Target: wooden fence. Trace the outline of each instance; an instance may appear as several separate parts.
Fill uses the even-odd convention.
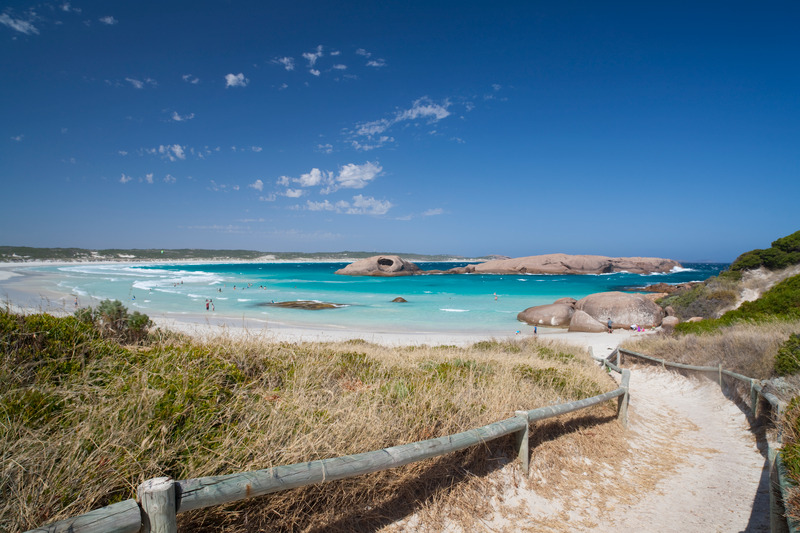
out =
[[[178,513],[239,501],[280,491],[372,473],[447,454],[512,434],[516,435],[516,448],[523,472],[527,473],[529,465],[529,428],[531,423],[590,407],[617,398],[618,419],[627,426],[630,371],[615,368],[621,375],[620,387],[612,391],[582,400],[524,411],[517,411],[513,417],[461,433],[358,454],[223,476],[214,476],[185,480],[174,480],[165,477],[150,479],[138,487],[138,499],[131,499],[32,530],[36,532],[104,533],[177,532],[176,517]]]
[[[785,407],[777,397],[765,390],[761,381],[718,367],[689,365],[671,362],[624,349],[613,350],[607,358],[593,357],[607,368],[621,374],[620,387],[610,392],[578,401],[524,411],[517,411],[513,417],[461,433],[358,454],[249,472],[184,480],[157,478],[149,480],[139,486],[138,499],[131,499],[32,530],[36,532],[106,533],[177,532],[176,517],[179,513],[247,499],[294,488],[352,477],[396,467],[461,450],[515,433],[518,457],[524,472],[528,473],[529,459],[528,441],[530,423],[583,409],[618,398],[618,419],[627,426],[630,370],[621,368],[625,357],[631,357],[670,368],[712,375],[722,388],[730,378],[749,388],[749,400],[754,419],[765,415],[768,408],[773,419],[779,418]],[[798,524],[784,517],[783,503],[790,485],[779,451],[781,436],[779,431],[775,442],[768,441],[768,461],[770,469],[770,519],[772,532],[800,532]]]

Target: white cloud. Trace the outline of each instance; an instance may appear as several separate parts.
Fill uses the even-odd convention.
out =
[[[304,192],[302,189],[287,189],[284,194],[286,197],[293,198],[298,198],[302,196],[303,196]]]
[[[190,120],[194,118],[196,114],[192,113],[188,114],[190,115],[180,115],[176,112],[173,112],[172,119],[173,120],[179,122]]]
[[[27,35],[35,34],[39,34],[39,31],[31,22],[20,19],[14,19],[7,13],[3,13],[0,17],[0,23],[14,30]]]
[[[356,50],[356,54],[359,55],[363,56],[367,58],[371,57],[372,54],[368,52],[364,49],[362,48],[360,48]]]
[[[335,51],[331,51],[329,55],[334,56],[339,56],[341,53],[342,52],[337,50]]]
[[[154,174],[152,173],[147,173],[145,176],[145,181],[149,184],[153,184],[154,180],[153,181]]]
[[[102,23],[108,25],[114,25],[118,23],[118,20],[116,19],[112,16],[106,16],[99,19],[98,20]]]
[[[308,200],[306,204],[306,209],[313,211],[331,211],[335,210],[335,206],[328,201],[327,199],[322,202],[313,202]]]
[[[322,45],[318,45],[315,52],[311,52],[303,53],[302,55],[308,62],[308,67],[310,68],[314,67],[316,62],[323,54],[323,49]]]
[[[319,77],[321,73],[319,70],[315,69],[309,69],[309,72],[313,75]]]
[[[386,63],[384,59],[378,59],[376,60],[371,60],[367,62],[367,66],[374,67],[378,68],[386,66]]]
[[[247,85],[250,81],[241,73],[235,75],[230,73],[225,76],[226,84],[226,88],[231,87],[243,87]]]
[[[12,136],[11,139],[12,140],[19,142],[23,140],[24,136],[25,135],[19,134],[21,135]]]
[[[187,82],[193,84],[198,84],[200,80],[196,77],[190,74],[186,74],[182,76],[182,79]]]
[[[347,69],[347,65],[341,64],[336,64],[331,67],[335,70],[345,70]]]
[[[348,164],[340,168],[339,173],[336,177],[335,181],[337,188],[352,188],[359,189],[364,187],[382,172],[383,168],[379,165],[371,162],[368,162],[362,165]]]
[[[175,161],[179,159],[183,160],[186,159],[185,148],[177,144],[172,145],[161,145],[157,148],[147,150],[148,153],[159,154],[170,161]]]
[[[276,64],[277,63],[282,64],[287,71],[293,71],[295,67],[295,62],[294,58],[290,57],[281,57],[283,58],[278,58],[274,60]]]
[[[380,119],[356,124],[355,131],[351,133],[357,137],[366,138],[369,142],[365,143],[361,140],[349,140],[355,149],[364,151],[378,148],[389,142],[394,142],[393,138],[383,134],[398,123],[424,120],[429,124],[435,123],[451,115],[449,109],[450,103],[447,99],[440,104],[433,102],[429,97],[423,97],[414,101],[409,109],[396,111],[394,117],[387,119]]]
[[[379,164],[367,162],[362,165],[348,164],[340,167],[338,174],[313,167],[308,173],[303,174],[298,178],[291,178],[283,175],[275,182],[280,186],[289,186],[292,182],[303,188],[325,186],[320,192],[325,195],[344,188],[358,189],[364,187],[377,177],[383,170]]]
[[[324,153],[329,154],[333,152],[333,146],[330,144],[321,144],[317,145],[317,151]]]
[[[301,187],[310,187],[317,186],[330,179],[332,173],[321,171],[317,168],[313,168],[310,172],[302,175],[295,182],[300,184]]]
[[[133,78],[127,77],[124,79],[132,85],[137,89],[143,89],[146,83],[152,86],[157,86],[157,81],[151,78],[147,78],[143,81]]]
[[[164,177],[163,181],[170,184],[174,183],[177,181],[176,178],[169,174],[168,174]]]
[[[381,215],[386,214],[391,209],[392,205],[390,202],[377,200],[372,197],[365,197],[362,195],[353,196],[353,202],[351,206],[346,209],[346,214],[358,214]]]
[[[133,178],[123,173],[122,173],[121,177],[119,181],[120,183],[125,184],[131,181],[132,181]]]
[[[263,149],[262,147],[258,146],[252,146],[251,149],[254,152],[258,153],[262,151]]]
[[[263,182],[261,179],[257,179],[256,181],[251,184],[248,185],[249,188],[252,188],[258,191],[263,191]]]
[[[446,99],[443,105],[433,103],[429,98],[423,97],[414,102],[411,109],[399,113],[394,121],[398,122],[408,120],[415,120],[419,118],[428,118],[432,123],[447,117],[451,114],[447,109],[450,104]]]
[[[119,150],[118,153],[123,156],[127,156],[128,154],[128,152],[124,150]]]
[[[435,208],[433,209],[429,209],[422,213],[422,216],[426,217],[429,216],[433,216],[442,215],[445,211],[441,208]]]
[[[81,13],[82,10],[79,8],[73,8],[69,2],[64,2],[60,7],[62,11],[66,12],[70,12]]]
[[[263,196],[259,196],[259,201],[272,202],[276,200],[276,195],[274,194],[268,194],[270,195]]]
[[[306,209],[312,211],[334,211],[341,214],[362,215],[384,215],[390,210],[392,206],[391,202],[378,200],[372,197],[366,197],[362,195],[357,195],[352,198],[352,202],[344,201],[340,201],[333,204],[327,200],[319,202],[306,201]]]

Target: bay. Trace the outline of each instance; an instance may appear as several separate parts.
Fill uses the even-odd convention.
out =
[[[64,307],[68,308],[76,297],[80,306],[95,305],[103,299],[121,300],[128,308],[151,315],[178,318],[185,316],[256,320],[266,324],[343,330],[352,329],[393,332],[451,332],[507,335],[531,327],[517,321],[517,314],[530,306],[548,304],[561,297],[581,298],[590,294],[663,282],[673,284],[704,280],[727,268],[727,264],[687,264],[671,273],[645,275],[625,273],[594,275],[493,275],[486,274],[424,275],[397,277],[356,277],[336,275],[347,263],[297,262],[272,263],[148,264],[84,264],[32,267],[44,289],[62,295]],[[273,307],[271,303],[304,300],[337,304],[334,308],[314,310]],[[468,263],[423,263],[417,263],[423,270],[443,270]],[[405,299],[406,303],[391,302],[398,297]]]

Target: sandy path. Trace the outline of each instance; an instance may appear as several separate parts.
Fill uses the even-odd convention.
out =
[[[660,531],[693,532],[769,531],[769,499],[766,461],[758,449],[753,434],[749,431],[746,417],[736,405],[725,397],[716,383],[704,378],[690,379],[665,370],[650,368],[633,368],[631,382],[631,399],[629,415],[630,445],[634,449],[649,448],[654,442],[668,449],[673,446],[684,461],[656,484],[654,489],[646,494],[631,494],[617,504],[615,512],[599,522],[592,531],[644,531],[656,526]],[[635,472],[637,460],[634,454],[630,470]],[[680,427],[680,435],[672,435]]]
[[[549,490],[540,473],[535,470],[533,455],[531,475],[526,480],[517,467],[506,466],[488,482],[494,487],[490,516],[482,518],[476,531],[499,532],[527,531],[588,532],[631,532],[652,531],[689,533],[696,532],[769,532],[768,470],[745,416],[736,405],[725,397],[716,383],[705,378],[691,379],[659,368],[633,367],[630,387],[629,426],[627,434],[628,453],[620,455],[623,461],[615,462],[613,453],[610,461],[577,454],[561,465],[562,482],[555,491]],[[460,527],[447,527],[446,531],[461,531]]]

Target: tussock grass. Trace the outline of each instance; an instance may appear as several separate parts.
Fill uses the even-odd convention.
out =
[[[513,416],[514,411],[579,399],[617,388],[580,349],[534,341],[486,342],[468,348],[448,347],[387,348],[360,341],[333,343],[269,343],[257,338],[218,338],[201,341],[159,332],[143,345],[122,346],[73,317],[57,318],[46,315],[18,316],[0,311],[0,530],[21,531],[135,496],[136,487],[144,480],[162,475],[182,479],[239,472],[357,453],[459,432]],[[451,455],[368,476],[279,493],[254,500],[178,515],[181,530],[347,531],[382,527],[420,506],[442,500],[482,472],[490,471],[513,459],[511,437]]]
[[[712,332],[699,335],[691,334],[671,336],[648,336],[624,342],[621,347],[674,362],[703,366],[715,366],[722,364],[723,368],[757,379],[768,379],[775,375],[775,358],[780,348],[792,334],[800,331],[800,321],[773,320],[759,323],[738,323],[720,328]]]

